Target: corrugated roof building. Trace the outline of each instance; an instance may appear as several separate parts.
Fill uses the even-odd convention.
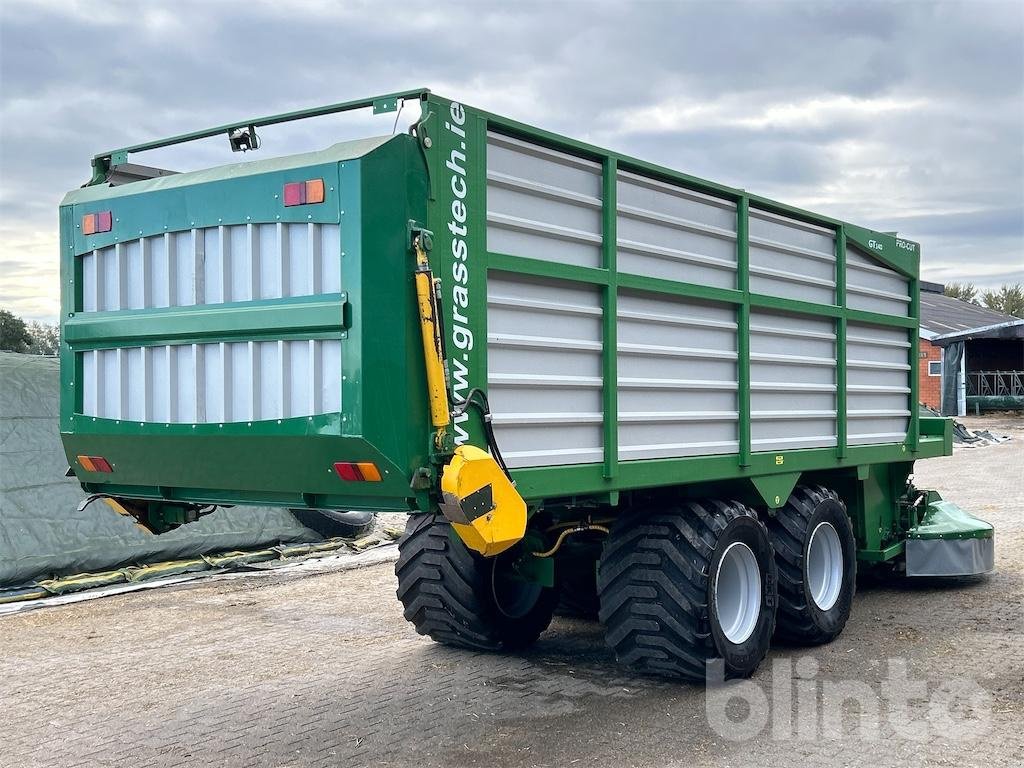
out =
[[[1024,408],[1024,320],[944,295],[942,284],[921,282],[921,305],[919,395],[921,402],[947,415],[963,415],[968,411],[1007,408]]]

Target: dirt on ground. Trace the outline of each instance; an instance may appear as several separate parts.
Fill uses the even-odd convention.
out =
[[[862,583],[847,630],[830,645],[814,648],[777,646],[750,681],[715,689],[636,676],[617,666],[597,624],[558,616],[533,649],[517,655],[480,654],[448,649],[416,635],[403,618],[391,565],[297,576],[279,573],[141,592],[16,615],[0,620],[0,766],[449,766],[948,766],[1021,766],[1024,739],[1024,421],[1005,417],[995,420],[965,419],[969,426],[1012,434],[1010,443],[980,448],[958,448],[953,456],[919,463],[917,485],[931,488],[997,526],[996,573],[956,584],[907,581]]]

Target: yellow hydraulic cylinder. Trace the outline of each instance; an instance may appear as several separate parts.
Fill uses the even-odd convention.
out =
[[[416,264],[415,281],[425,361],[425,365],[432,425],[437,429],[439,436],[450,421],[449,406],[445,379],[443,350],[432,278],[426,253],[418,239],[415,244],[416,254]]]
[[[524,537],[527,519],[527,507],[511,481],[492,456],[477,447],[465,445],[456,448],[451,460],[443,469],[441,483],[442,500],[439,507],[468,548],[487,557],[493,556],[511,547]],[[426,252],[418,237],[415,242],[416,260],[415,279],[432,424],[435,429],[435,443],[440,446],[451,418],[450,414],[444,366],[445,360],[438,316],[438,304]]]

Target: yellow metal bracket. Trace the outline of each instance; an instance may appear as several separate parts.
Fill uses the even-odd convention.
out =
[[[487,557],[496,555],[510,548],[525,536],[527,521],[527,507],[512,483],[489,453],[474,446],[463,445],[456,448],[454,457],[444,468],[441,482],[442,496],[441,511],[452,524],[454,530],[467,547]]]

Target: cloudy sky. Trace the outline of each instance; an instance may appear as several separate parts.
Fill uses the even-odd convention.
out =
[[[31,319],[55,321],[58,310],[56,213],[61,196],[87,179],[91,155],[114,147],[258,115],[420,86],[534,124],[692,173],[881,230],[895,230],[922,243],[925,279],[971,281],[983,287],[1024,280],[1024,3],[844,2],[640,2],[352,3],[341,0],[224,1],[2,0],[0,4],[0,305]],[[264,155],[322,147],[348,137],[391,132],[393,116],[309,121],[263,132]],[[236,160],[220,138],[182,151],[140,155],[139,162],[192,169]]]

